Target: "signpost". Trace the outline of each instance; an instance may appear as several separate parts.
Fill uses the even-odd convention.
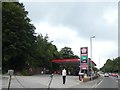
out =
[[[80,75],[79,76],[80,80],[83,80],[84,74],[87,74],[88,64],[88,47],[81,47],[80,50],[80,73],[83,73],[83,75],[78,74]]]
[[[82,62],[79,63],[83,64],[81,63],[88,63],[88,47],[81,47],[81,51],[80,49],[81,53],[81,57],[80,61]]]

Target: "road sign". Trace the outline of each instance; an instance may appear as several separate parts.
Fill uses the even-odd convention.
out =
[[[87,60],[88,56],[81,56],[82,61],[83,60]]]
[[[86,63],[82,63],[80,66],[80,68],[85,69],[89,68],[88,67],[88,64]]]
[[[80,52],[81,56],[80,54],[81,58],[80,59],[81,62],[79,63],[87,63],[88,59],[88,47],[81,47]]]
[[[82,47],[81,50],[81,55],[85,55],[88,54],[88,47]]]
[[[89,56],[81,56],[81,63],[87,63],[88,57]]]

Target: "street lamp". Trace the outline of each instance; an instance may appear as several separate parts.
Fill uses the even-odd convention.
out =
[[[102,58],[99,58],[99,72],[100,70],[100,59]]]
[[[92,78],[92,38],[95,38],[95,36],[91,36],[93,37],[90,37],[90,41],[91,53],[91,62],[90,60],[91,68],[91,80]]]

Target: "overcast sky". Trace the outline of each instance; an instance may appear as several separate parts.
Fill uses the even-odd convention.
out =
[[[28,17],[33,21],[31,22],[36,28],[36,33],[41,33],[44,37],[47,33],[50,41],[53,41],[53,44],[57,45],[58,51],[62,48],[66,46],[71,47],[73,52],[77,55],[80,56],[80,47],[88,47],[88,52],[89,50],[88,56],[91,57],[90,52],[90,37],[95,35],[95,38],[92,39],[92,57],[93,61],[97,64],[97,67],[102,67],[106,61],[106,60],[110,58],[111,59],[116,58],[118,55],[118,3],[116,2],[40,2],[36,1],[28,2],[24,2],[21,0],[18,1],[22,2],[25,6],[25,8],[29,13]],[[100,59],[100,64],[99,62]]]

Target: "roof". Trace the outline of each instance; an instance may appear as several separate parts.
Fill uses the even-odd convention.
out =
[[[75,58],[77,59],[73,58],[69,58],[71,59],[60,59],[52,60],[51,62],[57,63],[61,63],[70,62],[80,62],[80,58]],[[92,60],[92,62],[96,67],[96,65]],[[92,59],[88,58],[89,61]]]
[[[61,62],[59,63],[64,62],[80,62],[80,59],[56,59],[58,60],[53,60],[50,62],[54,62],[58,63]]]

